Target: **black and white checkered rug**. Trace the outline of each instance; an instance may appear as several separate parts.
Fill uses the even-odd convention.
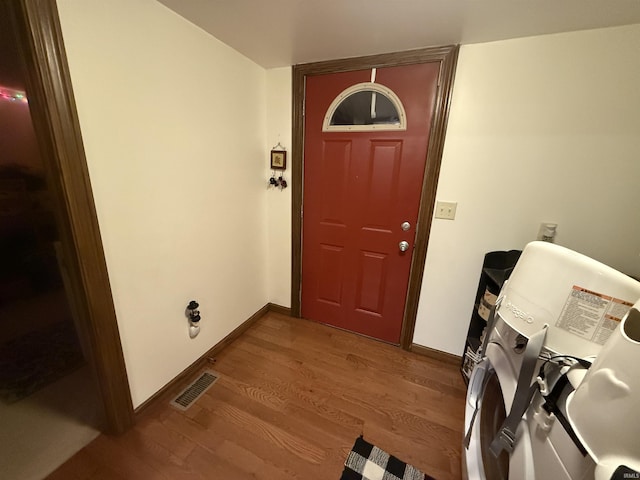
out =
[[[345,467],[340,480],[435,480],[431,477],[423,473],[411,465],[407,464],[377,447],[363,440],[361,435],[356,441],[350,453],[345,462]]]

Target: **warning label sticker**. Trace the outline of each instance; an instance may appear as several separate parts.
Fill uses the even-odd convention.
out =
[[[632,303],[596,292],[574,285],[566,301],[556,326],[580,337],[598,344],[603,345],[633,305]]]

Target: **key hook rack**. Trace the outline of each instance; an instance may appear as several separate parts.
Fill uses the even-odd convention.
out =
[[[288,186],[284,174],[286,168],[287,152],[285,147],[279,142],[271,149],[270,156],[270,167],[272,170],[272,175],[268,183],[269,188],[273,187],[282,190]],[[278,176],[277,171],[281,171]]]

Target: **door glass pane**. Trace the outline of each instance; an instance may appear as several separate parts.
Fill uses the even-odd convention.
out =
[[[353,85],[338,94],[327,110],[323,124],[323,131],[345,131],[406,130],[406,116],[404,108],[398,96],[390,89],[382,84],[371,82],[366,82]]]
[[[366,125],[383,124],[400,125],[400,116],[392,101],[383,94],[370,90],[364,90],[352,94],[346,97],[337,107],[331,118],[330,125]]]

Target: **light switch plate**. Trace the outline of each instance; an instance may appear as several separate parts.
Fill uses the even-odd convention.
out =
[[[448,202],[438,201],[436,204],[435,218],[441,219],[445,219],[454,220],[455,218],[457,206],[457,202]]]

